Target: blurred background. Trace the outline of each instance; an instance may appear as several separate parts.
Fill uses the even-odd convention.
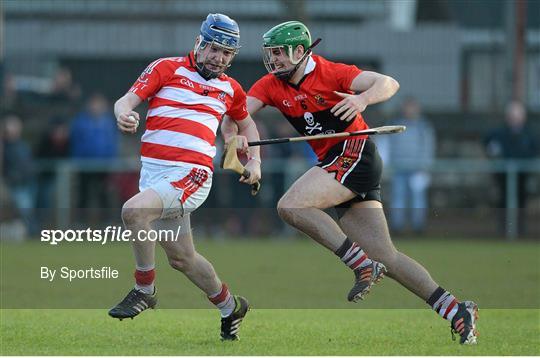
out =
[[[402,124],[409,126],[405,134],[376,138],[385,166],[383,196],[394,238],[423,237],[525,239],[540,239],[540,8],[540,1],[530,0],[294,0],[200,0],[196,1],[150,0],[4,0],[0,2],[0,36],[1,130],[0,229],[2,241],[38,237],[40,229],[97,226],[120,222],[120,206],[138,190],[139,148],[143,125],[135,136],[122,135],[116,128],[111,104],[125,93],[148,64],[158,57],[185,56],[192,48],[203,19],[211,12],[224,12],[240,24],[242,48],[228,72],[247,89],[265,73],[261,53],[261,35],[275,24],[293,19],[305,22],[314,37],[323,39],[314,52],[335,61],[354,64],[363,69],[381,72],[396,78],[402,86],[398,94],[386,103],[369,107],[364,115],[369,125]],[[307,145],[295,144],[263,147],[263,187],[258,197],[251,198],[248,186],[237,184],[237,175],[216,169],[213,189],[204,206],[193,215],[194,229],[204,237],[280,237],[296,235],[278,219],[274,207],[289,185],[316,161]],[[265,110],[255,118],[262,138],[296,135],[286,120],[273,110]],[[147,109],[142,105],[138,110],[144,116]]]

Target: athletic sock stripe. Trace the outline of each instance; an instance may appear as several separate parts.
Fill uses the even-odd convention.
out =
[[[350,253],[345,255],[341,260],[345,263],[347,264],[349,262],[357,256],[359,255],[357,254],[363,254],[363,251],[359,248],[361,247],[355,247],[357,248],[353,248]]]
[[[447,291],[443,288],[439,286],[431,295],[426,301],[427,304],[433,308],[438,306],[439,300]]]
[[[361,249],[357,244],[353,243],[353,244],[346,252],[341,259],[343,261],[348,261],[352,255],[353,255]]]
[[[355,266],[359,263],[358,262],[359,260],[361,264],[367,257],[367,255],[362,251],[360,251],[353,257],[348,261],[347,260],[346,265],[350,267]]]
[[[227,285],[223,282],[221,289],[221,291],[217,294],[213,296],[208,297],[211,302],[215,305],[217,305],[227,300],[230,295]]]
[[[227,298],[221,302],[215,304],[217,308],[221,309],[222,308],[226,306],[232,302],[229,301],[233,300],[233,296],[229,294]]]
[[[367,257],[364,253],[359,259],[349,266],[353,270],[357,268],[366,260]]]
[[[437,310],[441,308],[439,307],[442,306],[443,302],[451,295],[447,292],[446,292],[434,303],[433,307],[438,307]]]
[[[448,315],[457,303],[457,300],[454,299],[448,306],[444,313],[443,318],[445,318],[446,319]]]

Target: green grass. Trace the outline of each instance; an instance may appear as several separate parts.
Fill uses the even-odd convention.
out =
[[[462,299],[474,299],[480,306],[479,346],[464,347],[451,340],[448,324],[427,308],[424,302],[388,278],[376,286],[366,300],[356,305],[346,302],[345,296],[352,284],[352,274],[330,253],[308,240],[286,241],[201,241],[197,243],[198,250],[212,262],[220,276],[234,292],[247,296],[254,308],[243,325],[240,342],[222,344],[218,339],[219,321],[217,313],[199,290],[179,273],[169,268],[163,253],[157,249],[159,309],[145,313],[136,319],[119,322],[108,317],[105,310],[124,296],[132,284],[133,260],[129,245],[112,245],[74,244],[54,246],[34,242],[14,246],[0,242],[0,354],[5,355],[540,355],[540,244],[533,242],[508,243],[499,241],[441,240],[398,241],[397,247],[426,266],[436,281]],[[68,266],[76,268],[111,266],[121,273],[117,280],[82,280],[70,283],[61,280],[50,283],[39,278],[39,268],[44,265],[57,268]]]
[[[133,259],[130,246],[126,244],[109,245],[75,244],[52,246],[42,243],[34,242],[20,245],[1,244],[0,293],[1,308],[106,308],[124,295],[133,282]],[[352,308],[345,298],[352,284],[353,275],[334,255],[308,239],[287,241],[202,241],[196,245],[198,250],[212,262],[219,275],[233,291],[245,295],[259,308]],[[460,299],[473,299],[483,308],[540,308],[540,244],[531,242],[509,243],[497,241],[450,240],[442,241],[426,240],[406,241],[396,242],[397,247],[424,265],[439,284],[450,290]],[[157,261],[157,286],[159,291],[161,308],[210,308],[203,294],[181,274],[170,268],[162,251],[159,247],[156,251]],[[386,279],[372,292],[373,297],[362,303],[362,308],[424,308],[425,304],[394,281]],[[120,272],[120,278],[110,280],[48,281],[40,279],[40,266],[59,268],[65,266],[76,268],[111,266]],[[34,297],[43,297],[38,302]]]
[[[218,338],[218,314],[212,310],[157,310],[145,313],[134,320],[117,321],[106,317],[106,310],[2,310],[1,338],[1,355],[540,355],[539,310],[481,310],[479,323],[480,335],[478,346],[462,346],[451,340],[448,324],[428,310],[284,310],[254,309],[247,317],[242,327],[240,342],[220,342]]]

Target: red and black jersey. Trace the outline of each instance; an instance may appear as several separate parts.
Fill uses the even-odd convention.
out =
[[[248,95],[257,98],[265,104],[276,107],[289,121],[301,135],[307,135],[328,134],[342,132],[351,132],[369,128],[360,114],[350,122],[343,121],[333,115],[330,111],[333,106],[343,99],[333,91],[351,93],[350,88],[352,82],[362,71],[355,66],[332,62],[316,55],[312,55],[306,67],[306,73],[297,86],[278,79],[274,75],[268,74],[258,80],[249,90]],[[345,138],[308,141],[319,159],[323,159],[330,148],[346,139]]]

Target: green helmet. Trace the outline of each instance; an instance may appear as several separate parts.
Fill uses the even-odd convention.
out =
[[[307,27],[302,23],[298,21],[289,21],[280,24],[272,28],[263,35],[263,40],[264,62],[269,73],[272,73],[279,77],[283,75],[289,76],[291,71],[296,69],[280,70],[276,65],[271,52],[278,50],[284,52],[284,55],[288,57],[292,64],[296,65],[305,58],[295,60],[293,57],[294,50],[301,44],[306,51],[311,45],[311,36]]]

